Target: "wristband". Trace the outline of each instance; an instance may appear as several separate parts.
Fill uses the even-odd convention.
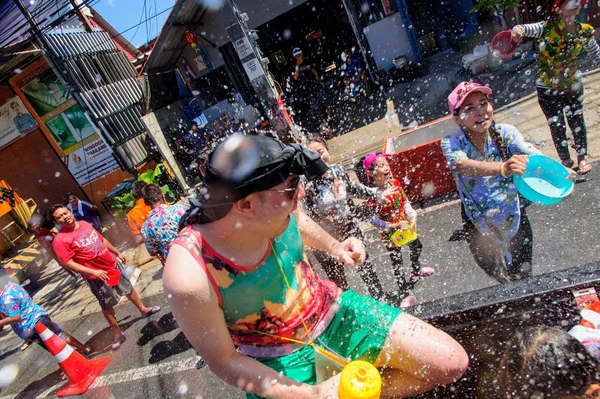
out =
[[[505,174],[505,163],[502,163],[500,167],[500,173],[502,177],[507,178],[509,177]]]

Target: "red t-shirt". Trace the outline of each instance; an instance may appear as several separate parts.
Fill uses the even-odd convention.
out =
[[[107,270],[116,268],[116,257],[108,249],[104,243],[104,239],[102,235],[95,230],[90,224],[84,221],[78,221],[78,227],[73,230],[62,230],[58,232],[53,241],[53,248],[62,264],[66,264],[71,259],[84,266],[94,269]],[[85,279],[95,279],[95,277],[84,272],[81,276]]]

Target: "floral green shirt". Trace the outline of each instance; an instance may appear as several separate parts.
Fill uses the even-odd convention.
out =
[[[573,32],[569,32],[561,20],[557,19],[526,25],[518,25],[523,31],[525,37],[539,38],[540,59],[538,66],[538,86],[554,89],[567,89],[580,82],[581,74],[578,70],[577,60],[582,50],[585,50],[596,65],[600,65],[600,50],[594,36],[594,29],[591,25],[577,23],[577,29]]]

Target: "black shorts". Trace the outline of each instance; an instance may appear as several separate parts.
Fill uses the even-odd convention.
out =
[[[63,340],[66,340],[67,337],[65,332],[61,328],[59,325],[52,321],[48,315],[42,315],[38,320],[38,322],[44,324],[46,327]],[[39,336],[34,329],[32,333],[26,340],[34,342],[40,346],[44,349],[48,351],[48,350],[40,336]]]
[[[86,280],[86,281],[92,292],[98,300],[102,310],[109,310],[118,304],[121,296],[130,294],[133,290],[132,284],[124,274],[124,270],[120,262],[117,260],[116,268],[121,272],[121,276],[118,285],[113,287],[108,285],[105,281],[97,279]]]

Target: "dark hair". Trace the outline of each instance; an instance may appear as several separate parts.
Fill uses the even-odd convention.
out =
[[[490,126],[489,133],[492,140],[494,144],[500,152],[503,160],[504,162],[508,160],[509,158],[506,145],[500,134],[495,127],[495,122],[492,122],[492,125]]]
[[[321,135],[315,134],[311,134],[307,139],[306,144],[307,142],[307,145],[312,142],[318,142],[324,145],[324,146],[328,151],[328,145],[326,140]]]
[[[54,212],[55,213],[57,209],[62,208],[66,208],[68,209],[65,205],[61,204],[55,204],[50,208],[48,212],[48,216],[52,222],[56,222],[56,220],[54,216]]]
[[[365,157],[367,156],[363,156],[355,163],[353,169],[356,174],[358,179],[360,183],[366,186],[370,186],[371,184],[370,180],[366,172],[365,171],[363,166]]]
[[[68,201],[69,197],[74,196],[78,198],[76,194],[73,192],[68,192],[63,196],[63,200]]]
[[[132,184],[131,188],[131,192],[135,199],[139,199],[142,198],[142,192],[143,188],[147,186],[147,183],[143,181],[136,181]]]
[[[192,121],[190,125],[191,126],[189,127],[194,126],[198,127],[198,123],[196,121]]]
[[[151,206],[158,202],[162,199],[163,194],[161,188],[156,184],[149,184],[142,188],[142,196],[146,205]]]
[[[500,388],[507,398],[513,397],[528,398],[555,398],[568,395],[579,395],[584,394],[591,384],[596,383],[600,377],[600,362],[590,354],[583,344],[566,332],[556,327],[536,326],[517,331],[507,344],[501,362],[499,377]]]

